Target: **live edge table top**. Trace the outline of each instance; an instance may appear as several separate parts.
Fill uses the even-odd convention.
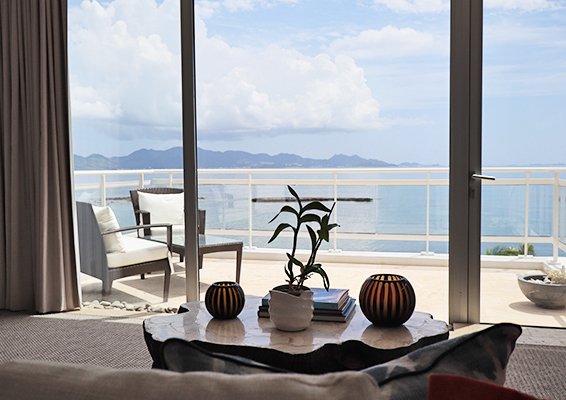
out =
[[[313,321],[310,327],[301,332],[285,332],[277,330],[268,318],[258,318],[257,311],[261,301],[260,297],[246,296],[246,302],[243,310],[235,320],[219,320],[212,318],[205,308],[204,302],[191,302],[183,304],[180,309],[189,311],[174,315],[150,317],[144,321],[144,329],[147,345],[158,368],[159,364],[156,346],[171,338],[180,338],[189,341],[196,341],[212,345],[215,351],[237,354],[243,354],[239,351],[231,351],[237,348],[246,349],[267,349],[292,355],[296,355],[315,352],[330,345],[339,346],[353,342],[361,345],[363,349],[379,349],[390,355],[386,358],[391,359],[419,348],[448,338],[449,327],[445,322],[433,319],[429,313],[417,312],[402,326],[391,328],[382,328],[374,326],[365,317],[357,304],[352,317],[347,323]]]

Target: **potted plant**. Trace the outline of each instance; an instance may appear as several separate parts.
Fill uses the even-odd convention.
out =
[[[531,274],[518,277],[518,283],[521,290],[526,297],[536,305],[545,308],[556,309],[566,307],[566,271],[564,266],[560,269],[553,269],[547,274]]]
[[[317,253],[322,243],[329,241],[330,231],[339,226],[335,223],[329,223],[335,204],[330,208],[318,201],[312,201],[305,204],[291,186],[286,186],[296,202],[297,208],[287,205],[283,206],[279,212],[268,222],[272,224],[281,214],[290,214],[294,220],[294,224],[283,222],[278,225],[268,242],[273,242],[283,231],[291,230],[293,234],[292,250],[286,253],[288,259],[285,265],[284,270],[287,277],[285,285],[277,287],[270,291],[269,310],[271,320],[278,329],[289,331],[297,331],[305,329],[310,325],[313,314],[313,292],[304,286],[305,281],[314,274],[320,275],[325,289],[329,289],[329,279],[321,264],[316,262]],[[310,254],[305,262],[298,259],[297,250],[299,235],[304,226],[310,238]]]

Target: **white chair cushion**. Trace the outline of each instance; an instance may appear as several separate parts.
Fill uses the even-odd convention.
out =
[[[180,235],[184,235],[184,224],[182,225],[172,225],[172,233],[174,237]],[[158,227],[156,228],[151,228],[151,233],[153,236],[157,235],[165,237],[167,230],[167,228],[163,227]]]
[[[92,208],[98,224],[101,233],[121,228],[120,227],[114,213],[110,207],[99,207],[93,205]],[[113,234],[102,235],[105,247],[106,253],[124,252],[125,248],[122,240],[122,236],[120,232],[112,233]]]
[[[130,236],[123,236],[122,239],[124,245],[125,251],[121,253],[108,253],[107,256],[108,268],[115,268],[147,262],[162,259],[168,257],[168,249],[166,244]]]
[[[176,225],[184,224],[184,193],[166,194],[157,194],[138,191],[138,194],[140,210],[150,212],[150,221],[152,224],[161,223],[168,223]]]

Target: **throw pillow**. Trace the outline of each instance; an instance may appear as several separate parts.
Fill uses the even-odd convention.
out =
[[[374,400],[379,399],[375,382],[365,374],[357,372],[345,372],[316,376],[292,374],[234,375],[205,372],[177,373],[168,371],[136,369],[115,369],[93,365],[67,364],[51,362],[25,361],[12,361],[0,365],[0,399],[7,400],[167,400],[310,400],[316,399],[349,400]]]
[[[398,399],[409,400],[426,399],[428,379],[431,374],[447,374],[464,376],[479,380],[503,384],[505,380],[505,369],[516,342],[522,331],[521,326],[505,323],[495,325],[482,331],[470,334],[424,347],[396,360],[364,370],[376,381],[386,398],[393,400]]]
[[[167,223],[174,225],[180,225],[184,224],[184,193],[162,194],[149,193],[138,191],[138,195],[140,210],[150,212],[150,221],[152,224]]]
[[[99,207],[93,205],[92,208],[98,224],[101,233],[119,229],[120,227],[114,213],[110,207]],[[123,242],[121,232],[102,235],[105,247],[107,253],[120,252],[125,252],[125,247]]]
[[[487,400],[539,400],[536,398],[512,389],[491,383],[459,376],[440,374],[432,374],[429,379],[429,384],[427,400],[452,400],[457,397],[458,400],[474,400],[478,399]]]

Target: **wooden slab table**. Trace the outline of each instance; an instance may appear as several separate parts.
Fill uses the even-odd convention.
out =
[[[321,373],[345,370],[359,370],[397,358],[417,349],[448,338],[449,326],[445,322],[433,319],[429,313],[416,312],[403,326],[392,328],[380,328],[372,325],[357,306],[351,319],[346,323],[314,321],[308,329],[300,332],[285,332],[277,330],[268,318],[257,318],[257,311],[261,301],[260,297],[246,296],[246,304],[238,318],[231,320],[215,320],[207,312],[203,302],[192,302],[183,304],[178,315],[157,316],[146,319],[143,326],[146,343],[153,359],[155,368],[162,368],[161,346],[164,341],[170,338],[180,338],[190,341],[198,341],[199,345],[209,351],[240,356],[288,370],[304,373]]]

